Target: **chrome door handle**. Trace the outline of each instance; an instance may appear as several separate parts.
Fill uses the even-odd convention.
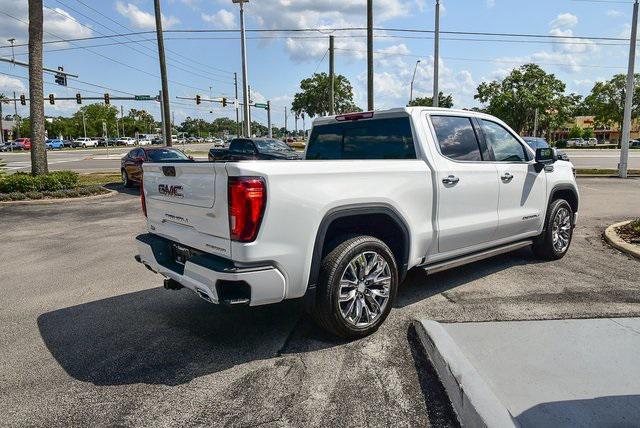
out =
[[[460,181],[459,178],[453,175],[450,175],[442,179],[443,184],[447,184],[454,185],[458,183]]]
[[[507,172],[501,176],[502,181],[504,182],[508,182],[512,180],[514,176],[511,174]]]

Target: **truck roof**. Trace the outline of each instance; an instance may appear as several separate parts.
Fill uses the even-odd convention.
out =
[[[412,107],[402,107],[380,110],[349,113],[330,116],[325,116],[317,118],[313,120],[313,125],[315,125],[340,122],[336,118],[343,116],[363,114],[369,114],[373,113],[373,118],[398,117],[398,116],[409,115],[416,110],[431,112],[445,112],[452,113],[475,114],[482,114],[484,113],[468,110],[434,107],[414,106]],[[369,119],[367,117],[362,119]]]

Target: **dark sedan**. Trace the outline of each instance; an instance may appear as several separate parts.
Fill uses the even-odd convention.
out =
[[[193,161],[192,157],[185,154],[180,150],[167,147],[143,147],[133,149],[124,156],[121,161],[121,170],[122,182],[128,188],[140,183],[142,176],[142,166],[144,162],[186,161]]]

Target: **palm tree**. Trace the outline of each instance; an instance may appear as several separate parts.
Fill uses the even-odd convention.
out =
[[[29,10],[29,83],[30,105],[31,140],[31,152],[32,174],[37,175],[42,175],[48,172],[47,156],[45,144],[45,129],[43,83],[43,67],[42,62],[43,40],[43,4],[42,0],[28,0]]]

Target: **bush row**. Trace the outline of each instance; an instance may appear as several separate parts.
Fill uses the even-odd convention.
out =
[[[0,193],[0,202],[5,201],[36,200],[50,198],[58,199],[63,198],[70,198],[87,196],[105,193],[107,190],[98,185],[90,185],[71,189],[50,191],[33,191],[21,192],[17,191],[5,193]]]
[[[52,192],[77,188],[79,178],[78,173],[70,171],[56,171],[44,175],[36,176],[26,173],[19,172],[14,174],[0,177],[0,193],[12,193],[17,192],[21,193],[34,192]]]

